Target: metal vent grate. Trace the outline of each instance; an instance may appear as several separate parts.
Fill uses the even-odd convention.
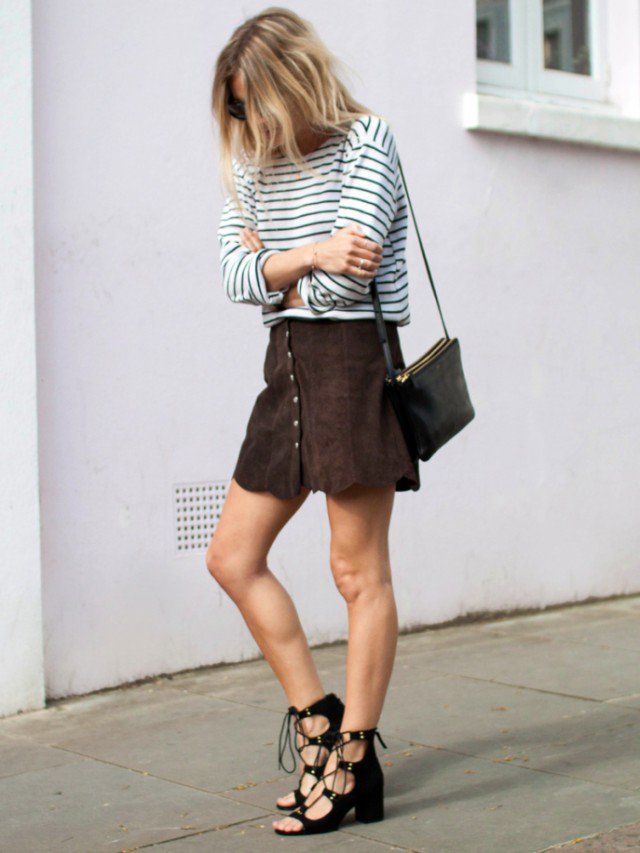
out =
[[[178,553],[206,550],[217,525],[227,492],[228,485],[227,481],[174,484],[175,545]]]

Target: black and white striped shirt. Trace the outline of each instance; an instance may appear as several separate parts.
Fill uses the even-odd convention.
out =
[[[245,221],[230,194],[225,201],[218,232],[224,290],[233,302],[261,305],[263,324],[269,327],[288,317],[344,319],[375,319],[368,278],[313,270],[303,276],[296,282],[304,307],[280,308],[286,290],[268,291],[262,270],[263,264],[273,253],[326,239],[349,223],[360,223],[366,236],[383,246],[383,252],[376,278],[384,319],[406,326],[410,321],[406,258],[407,202],[399,171],[397,150],[393,133],[385,119],[367,114],[354,120],[347,134],[334,134],[303,159],[321,173],[321,178],[299,174],[293,162],[279,156],[262,172],[233,160],[235,184],[247,216]],[[245,226],[257,231],[264,247],[254,253],[239,242],[239,231]]]

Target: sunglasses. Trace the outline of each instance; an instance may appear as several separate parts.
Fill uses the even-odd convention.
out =
[[[233,117],[239,120],[246,121],[247,118],[245,108],[245,101],[235,98],[230,91],[227,98],[227,112]]]

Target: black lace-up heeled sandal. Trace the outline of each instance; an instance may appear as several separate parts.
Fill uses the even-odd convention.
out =
[[[302,793],[301,786],[306,773],[314,777],[314,784],[321,778],[329,753],[341,724],[344,712],[344,704],[335,693],[329,693],[311,705],[300,710],[291,705],[285,714],[280,731],[279,743],[278,766],[292,774],[298,767],[298,761],[293,748],[294,740],[291,735],[291,725],[293,721],[295,732],[302,736],[302,744],[295,737],[295,748],[303,764],[298,786],[293,792],[295,803],[286,805],[276,804],[279,809],[288,810],[303,804],[307,795]],[[301,720],[314,715],[322,715],[328,719],[328,728],[319,735],[310,736],[303,730]],[[284,766],[283,759],[288,743],[294,763],[290,769]],[[313,762],[307,762],[304,753],[305,749],[310,755],[313,751]]]
[[[337,763],[335,768],[323,774],[303,803],[287,815],[296,819],[303,825],[301,829],[289,830],[274,828],[278,834],[296,836],[302,834],[323,833],[337,830],[345,815],[355,806],[355,819],[362,822],[372,822],[382,820],[384,816],[383,792],[384,780],[382,768],[375,750],[374,738],[377,736],[382,746],[386,746],[377,728],[357,731],[338,731],[334,736],[334,742],[331,751],[337,751]],[[355,739],[367,740],[366,751],[360,760],[347,760],[344,756],[344,745]],[[324,796],[328,799],[333,808],[320,818],[311,818],[305,813]],[[327,786],[327,780],[336,775],[340,770],[344,771],[342,790],[339,791]],[[352,780],[353,785],[349,790],[345,790]],[[312,802],[305,802],[312,796]]]

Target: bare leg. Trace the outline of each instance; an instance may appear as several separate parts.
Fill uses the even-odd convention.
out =
[[[380,487],[367,487],[357,484],[337,494],[327,496],[327,507],[331,529],[331,568],[338,589],[347,603],[349,624],[345,712],[341,731],[375,728],[380,717],[395,659],[398,631],[398,619],[392,584],[388,542],[388,531],[395,494],[395,485]],[[331,810],[331,801],[319,794],[324,784],[320,779],[307,798],[309,819],[319,818]],[[340,770],[329,777],[327,787],[342,792],[353,788],[353,774]],[[367,747],[366,742],[356,740],[345,744],[344,752],[346,760],[359,760]],[[297,832],[303,826],[296,818],[287,817],[273,822],[271,826]],[[337,754],[332,751],[324,773],[335,769]]]
[[[252,635],[285,691],[289,703],[299,708],[306,707],[324,696],[324,691],[294,604],[289,594],[267,566],[267,555],[276,536],[304,502],[310,490],[304,487],[299,497],[287,500],[280,499],[268,492],[254,492],[244,489],[232,478],[217,529],[209,545],[206,556],[206,564],[210,573],[237,605]],[[300,721],[307,735],[318,734],[326,729],[328,721],[323,715],[312,715]],[[304,758],[311,762],[318,747],[308,746],[304,752]],[[315,779],[305,773],[303,791],[308,793]],[[293,804],[293,794],[281,799],[283,805]],[[298,744],[303,741],[298,734]]]

